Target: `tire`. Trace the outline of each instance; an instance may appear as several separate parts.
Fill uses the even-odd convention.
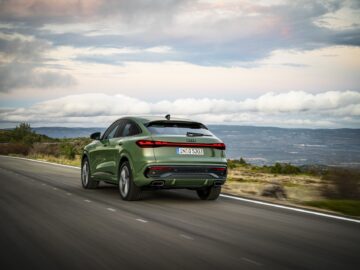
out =
[[[120,195],[123,200],[130,201],[135,201],[140,199],[141,195],[141,189],[137,186],[135,184],[133,180],[132,173],[129,162],[125,161],[126,162],[123,162],[120,168],[118,176],[118,184]]]
[[[212,186],[204,189],[200,189],[196,190],[198,195],[201,200],[216,200],[219,196],[221,192],[221,186],[217,187]]]
[[[86,189],[94,189],[98,187],[99,183],[98,181],[92,179],[91,176],[89,162],[87,158],[84,158],[82,163],[81,170],[81,179],[82,187]]]

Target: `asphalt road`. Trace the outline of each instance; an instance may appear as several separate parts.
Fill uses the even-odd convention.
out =
[[[96,190],[83,190],[80,183],[80,171],[76,169],[4,157],[0,157],[0,269],[212,269],[360,269],[360,224],[323,217],[223,198],[213,202],[200,201],[193,191],[165,191],[147,192],[143,201],[133,202],[121,201],[116,187],[103,184]]]

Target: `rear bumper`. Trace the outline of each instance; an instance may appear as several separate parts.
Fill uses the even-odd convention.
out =
[[[223,164],[217,165],[151,165],[146,167],[144,171],[144,177],[146,178],[147,182],[146,186],[154,188],[199,188],[209,186],[220,186],[225,183],[227,174],[227,166]]]
[[[227,171],[227,167],[222,165],[218,166],[210,165],[212,166],[196,165],[153,165],[146,168],[144,173],[145,177],[149,178],[160,179],[166,179],[170,178],[171,179],[175,178],[184,179],[189,179],[193,178],[198,179],[226,179]]]

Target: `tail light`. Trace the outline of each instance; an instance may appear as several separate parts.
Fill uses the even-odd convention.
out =
[[[223,143],[195,143],[175,142],[157,141],[151,140],[138,140],[136,143],[139,147],[144,148],[166,147],[184,147],[205,148],[212,148],[221,150],[225,150],[226,148],[225,144]]]
[[[146,176],[148,177],[152,177],[160,175],[164,173],[171,172],[175,169],[174,168],[169,166],[152,166],[148,167],[145,173]]]

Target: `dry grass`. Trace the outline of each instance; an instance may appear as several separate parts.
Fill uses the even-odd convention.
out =
[[[321,191],[321,187],[323,186],[323,180],[319,177],[300,174],[298,175],[278,175],[274,174],[257,172],[245,167],[238,167],[229,170],[228,176],[228,180],[222,189],[226,192],[237,195],[256,197],[261,197],[262,192],[266,186],[274,184],[281,185],[285,190],[287,195],[288,201],[295,203],[299,203],[303,202],[323,199]]]
[[[56,157],[51,155],[37,154],[29,154],[29,155],[25,157],[27,158],[46,161],[61,164],[66,165],[70,165],[80,167],[81,163],[81,157],[80,155],[76,155],[75,158],[76,159],[70,160],[62,156]]]

